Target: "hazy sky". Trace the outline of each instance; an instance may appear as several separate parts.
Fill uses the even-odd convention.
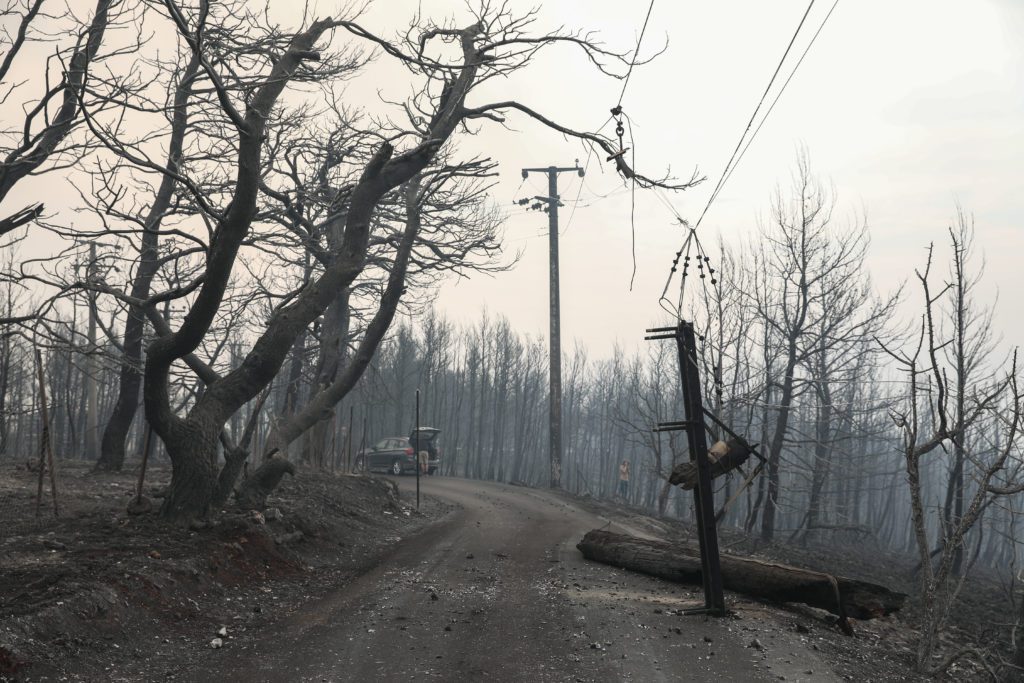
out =
[[[1024,251],[1024,192],[1020,186],[1024,148],[1024,0],[841,0],[813,48],[700,228],[705,243],[738,243],[753,236],[758,216],[766,214],[775,185],[788,183],[798,146],[808,149],[815,172],[837,189],[839,222],[866,213],[873,239],[868,263],[880,289],[893,289],[921,264],[929,241],[943,245],[958,202],[975,216],[978,248],[987,261],[983,292],[992,299],[999,290],[995,325],[1009,344],[1024,339],[1017,301],[1024,279],[1018,265]],[[691,2],[656,0],[642,51],[648,55],[668,41],[668,50],[651,64],[636,68],[622,104],[632,120],[638,170],[655,176],[669,169],[686,178],[696,168],[709,178],[702,186],[671,198],[681,216],[696,219],[807,5],[806,0]],[[631,292],[630,194],[602,158],[595,158],[583,183],[572,174],[561,177],[563,343],[568,349],[576,338],[591,346],[595,355],[606,355],[617,340],[629,348],[642,344],[643,329],[660,319],[657,300],[682,234],[671,213],[649,193],[636,193],[637,279]],[[587,156],[582,147],[524,118],[512,118],[513,132],[491,125],[465,143],[466,153],[484,151],[501,164],[501,178],[493,197],[507,208],[506,247],[522,256],[513,272],[447,283],[439,293],[438,306],[456,320],[476,321],[483,309],[505,316],[522,332],[547,334],[547,218],[513,205],[513,199],[547,192],[542,175],[522,183],[520,168],[570,164]],[[622,84],[597,72],[578,50],[558,46],[542,53],[530,68],[472,95],[471,105],[513,97],[573,128],[594,129],[607,119]],[[648,2],[544,0],[535,26],[590,30],[612,50],[633,49]],[[360,21],[370,29],[386,36],[405,26],[419,6],[424,15],[441,18],[464,13],[462,0],[377,0]],[[384,110],[376,94],[395,101],[411,93],[406,71],[382,61],[375,75],[354,83],[347,92],[353,104]],[[27,184],[9,202],[12,210],[41,198],[57,209],[56,184],[51,176]],[[793,53],[799,55],[833,2],[818,0]],[[270,0],[272,11],[283,24],[299,20],[292,1]],[[36,254],[49,245],[29,238],[24,250]],[[319,15],[336,10],[335,0],[319,0]],[[511,7],[528,9],[533,3],[512,0]],[[792,57],[779,81],[789,75]]]
[[[733,245],[750,237],[777,184],[788,183],[798,145],[807,147],[815,171],[837,188],[840,222],[866,213],[873,239],[868,263],[879,288],[892,289],[921,265],[930,240],[944,247],[957,202],[975,216],[978,248],[986,260],[984,293],[993,298],[998,289],[997,326],[1009,344],[1024,338],[1017,300],[1024,279],[1019,265],[1024,247],[1024,40],[1024,2],[992,0],[842,0],[701,228],[702,238],[713,245],[720,235]],[[690,221],[697,217],[807,5],[805,0],[696,2],[656,1],[642,51],[648,53],[669,40],[668,50],[651,64],[635,70],[623,104],[633,121],[638,168],[653,175],[670,168],[683,177],[696,166],[709,178],[704,185],[673,197],[675,208]],[[594,160],[581,191],[578,177],[563,175],[561,256],[564,345],[583,339],[601,356],[618,340],[630,348],[641,339],[643,328],[658,319],[657,299],[681,235],[669,211],[648,193],[636,193],[637,280],[630,292],[630,195],[606,165]],[[521,331],[547,332],[547,216],[510,207],[506,244],[523,255],[514,272],[451,283],[440,292],[439,306],[454,318],[474,320],[482,308],[507,316]],[[599,126],[617,100],[621,83],[598,75],[573,49],[551,49],[521,78],[497,84],[501,98],[511,95],[575,128]],[[477,142],[501,163],[502,175],[495,199],[508,204],[516,197],[546,193],[542,175],[520,186],[522,166],[570,165],[585,154],[580,147],[524,119],[515,119],[515,134],[489,129]],[[537,24],[595,30],[610,48],[631,49],[647,9],[647,2],[545,0]],[[372,8],[364,23],[380,31],[415,8],[413,0],[390,0]],[[799,55],[833,2],[818,1],[793,52]],[[462,3],[423,0],[424,14],[458,12]]]

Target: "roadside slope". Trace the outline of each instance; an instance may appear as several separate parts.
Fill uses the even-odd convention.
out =
[[[296,479],[287,479],[271,500],[274,510],[262,515],[230,509],[215,516],[211,527],[195,530],[166,526],[152,514],[132,516],[124,512],[135,482],[132,473],[93,476],[84,465],[65,463],[61,469],[61,518],[22,515],[0,530],[0,680],[149,680],[174,676],[181,663],[208,649],[222,627],[227,630],[226,642],[272,625],[275,620],[375,565],[377,556],[445,510],[432,507],[420,516],[401,503],[392,482],[375,477],[347,476],[303,470]],[[26,502],[6,509],[31,509],[32,472],[5,467],[0,473],[0,502]],[[149,479],[163,483],[170,472],[156,469]]]

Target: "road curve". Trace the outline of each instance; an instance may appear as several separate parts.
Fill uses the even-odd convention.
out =
[[[329,594],[311,608],[288,618],[244,656],[227,656],[205,680],[286,682],[303,681],[757,681],[779,680],[786,670],[786,680],[834,681],[831,675],[800,676],[795,674],[825,670],[820,661],[788,662],[791,666],[768,669],[764,654],[749,645],[752,639],[742,620],[679,616],[677,609],[696,603],[700,595],[682,587],[585,561],[574,546],[586,531],[610,522],[546,491],[461,479],[429,477],[422,479],[422,493],[458,506],[446,519],[403,541],[376,568]],[[398,478],[404,495],[415,489],[414,478]],[[612,530],[633,531],[611,522]]]

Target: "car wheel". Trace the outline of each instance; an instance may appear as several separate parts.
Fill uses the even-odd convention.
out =
[[[432,476],[435,475],[436,471],[436,468],[431,467],[428,471],[428,475]]]
[[[403,469],[401,461],[396,459],[393,462],[390,469],[390,472],[395,475],[398,476],[402,475]]]

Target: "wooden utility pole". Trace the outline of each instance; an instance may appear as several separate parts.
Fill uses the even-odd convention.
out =
[[[549,273],[550,363],[550,380],[549,403],[550,421],[549,442],[551,475],[550,480],[551,488],[561,488],[562,445],[561,440],[561,413],[562,405],[561,372],[560,313],[558,235],[558,208],[560,204],[557,185],[558,174],[564,172],[576,172],[582,178],[586,173],[577,161],[574,167],[523,168],[522,175],[525,180],[532,173],[545,173],[548,177],[548,196],[536,196],[535,199],[545,205],[549,218],[549,251],[550,269]]]

